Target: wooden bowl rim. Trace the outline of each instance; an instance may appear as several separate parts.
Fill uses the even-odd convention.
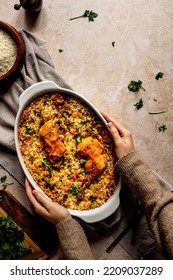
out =
[[[24,60],[25,52],[25,44],[21,35],[20,34],[14,27],[7,23],[2,21],[0,21],[0,28],[4,29],[13,39],[15,42],[17,46],[17,54],[16,59],[13,65],[9,70],[8,72],[1,76],[0,77],[0,82],[5,80],[8,78],[22,66]]]

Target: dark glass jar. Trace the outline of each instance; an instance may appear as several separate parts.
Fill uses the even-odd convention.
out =
[[[42,2],[44,1],[40,0],[20,0],[20,4],[16,4],[14,5],[14,9],[18,10],[22,7],[26,10],[34,12],[38,12],[40,11],[42,7]]]

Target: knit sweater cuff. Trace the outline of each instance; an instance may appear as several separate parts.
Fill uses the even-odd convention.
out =
[[[75,219],[71,218],[69,219],[64,220],[56,225],[56,229],[58,234],[61,246],[67,258],[70,259],[79,260],[94,259],[94,257],[91,250],[85,234],[81,226]]]
[[[155,209],[155,214],[156,216],[164,204],[170,202],[170,193],[163,189],[160,185],[157,179],[152,171],[149,167],[141,158],[138,152],[135,150],[125,156],[117,162],[116,167],[120,175],[132,191],[138,198],[142,203],[146,211],[147,216],[151,217],[151,212]]]
[[[130,189],[136,193],[138,197],[142,198],[143,201],[147,201],[155,195],[158,194],[158,182],[152,171],[148,166],[141,158],[138,152],[136,150],[131,152],[118,161],[116,165],[117,170],[127,184],[130,188]]]

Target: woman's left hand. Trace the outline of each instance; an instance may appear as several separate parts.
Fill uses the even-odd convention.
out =
[[[72,218],[68,210],[62,206],[57,203],[51,201],[47,198],[40,192],[32,188],[27,179],[26,178],[25,183],[26,191],[27,195],[34,207],[36,212],[37,213],[55,225],[62,221],[66,219]]]

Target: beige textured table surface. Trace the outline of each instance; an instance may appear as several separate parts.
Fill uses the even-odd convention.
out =
[[[45,41],[47,49],[51,56],[58,74],[76,91],[87,98],[98,108],[106,112],[127,127],[133,134],[136,147],[154,171],[158,173],[171,184],[173,184],[173,178],[172,174],[173,166],[173,76],[173,0],[153,0],[149,1],[141,0],[82,0],[43,0],[43,7],[38,16],[32,16],[23,10],[16,11],[13,7],[17,0],[0,0],[0,19],[14,26],[17,30],[24,29],[33,33]],[[83,18],[72,21],[68,19],[83,14],[85,10],[92,10],[99,15],[93,22],[89,22],[87,18]],[[129,91],[127,87],[131,80],[141,80],[145,89],[135,93]],[[144,106],[139,111],[132,105],[143,98]],[[166,125],[167,129],[163,132],[158,131],[157,123]],[[160,71],[164,73],[163,79],[156,80],[155,75]],[[166,109],[166,113],[157,115],[149,115],[148,112],[158,112]],[[114,48],[111,42],[115,42]],[[60,54],[59,49],[64,50]]]

